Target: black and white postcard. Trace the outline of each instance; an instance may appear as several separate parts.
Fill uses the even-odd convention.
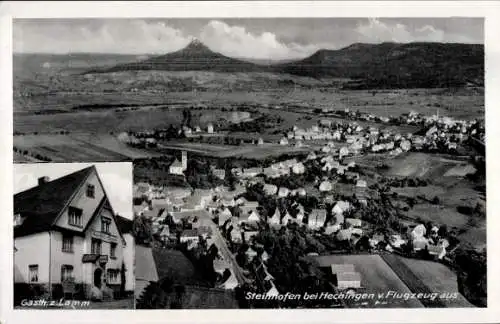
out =
[[[494,89],[495,70],[487,65],[498,60],[499,49],[492,38],[498,7],[465,3],[461,6],[402,4],[391,3],[346,5],[329,2],[287,3],[173,3],[165,4],[114,3],[82,5],[86,15],[68,7],[56,14],[19,14],[7,22],[12,36],[7,57],[13,68],[7,104],[13,107],[7,166],[13,166],[13,223],[6,234],[13,238],[13,294],[9,298],[16,309],[70,309],[136,309],[122,319],[158,321],[167,318],[183,321],[189,313],[199,320],[313,321],[303,310],[313,311],[319,320],[377,321],[433,321],[433,311],[443,311],[438,320],[468,320],[473,313],[492,321],[496,296],[492,247],[494,236],[494,192],[487,198],[498,181],[489,169],[495,162]]]

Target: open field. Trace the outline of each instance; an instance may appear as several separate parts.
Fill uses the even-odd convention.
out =
[[[148,151],[148,150],[130,147],[130,146],[120,141],[115,135],[105,134],[77,134],[71,135],[72,138],[88,143],[126,156],[132,159],[146,158],[151,157],[158,157],[163,155],[157,153]]]
[[[21,151],[26,151],[32,155],[38,154],[44,157],[48,157],[55,162],[80,161],[120,161],[153,156],[156,154],[131,148],[120,142],[113,135],[87,135],[83,134],[67,135],[45,135],[26,135],[14,136],[13,145]],[[33,157],[19,154],[15,154],[13,159],[17,162],[26,162]]]
[[[483,204],[486,198],[484,194],[476,189],[477,184],[464,177],[464,173],[475,172],[474,167],[469,163],[424,153],[410,153],[388,161],[390,168],[386,173],[391,176],[419,177],[427,180],[430,185],[417,187],[392,187],[390,191],[398,193],[402,197],[417,197],[417,203],[405,213],[408,217],[416,222],[420,220],[425,222],[429,221],[438,224],[444,224],[451,228],[455,228],[460,232],[459,238],[463,244],[470,245],[479,249],[486,244],[486,233],[484,229],[478,230],[483,220],[474,215],[465,215],[457,211],[457,207],[467,206],[474,208],[478,203]],[[438,197],[440,203],[432,205],[431,201],[434,197]],[[418,199],[418,197],[425,197],[428,201]]]
[[[486,244],[485,220],[475,215],[466,215],[458,211],[457,207],[469,206],[473,208],[478,204],[484,204],[486,199],[485,194],[477,189],[477,184],[467,179],[462,171],[472,172],[474,170],[472,165],[459,159],[455,160],[451,158],[432,154],[420,153],[407,153],[397,157],[390,158],[383,154],[369,154],[348,158],[347,161],[354,161],[367,173],[379,174],[391,177],[419,177],[428,181],[428,186],[410,187],[391,187],[391,191],[398,194],[400,204],[407,205],[407,198],[416,198],[416,204],[407,211],[402,213],[406,216],[401,221],[410,227],[422,222],[430,222],[440,225],[444,224],[450,229],[455,229],[458,233],[458,238],[462,244],[481,250]],[[336,184],[335,190],[348,195],[352,193],[352,189],[345,185]],[[389,170],[376,169],[376,165],[388,164]],[[363,178],[370,184],[375,180],[368,175]],[[434,197],[439,197],[439,204],[430,203]]]
[[[141,106],[124,106],[93,109],[77,109],[59,113],[34,114],[30,113],[14,113],[14,131],[18,133],[48,133],[64,131],[75,132],[105,133],[112,132],[150,130],[156,128],[165,128],[170,125],[179,126],[182,121],[183,108],[187,108],[196,105],[196,101],[186,102],[179,104],[176,100],[176,104],[155,105],[151,103]],[[286,108],[268,108],[262,107],[252,108],[262,114],[280,117],[283,121],[279,124],[266,130],[262,136],[267,136],[274,133],[280,133],[291,128],[295,125],[306,128],[316,124],[321,119],[326,118],[312,113],[300,113],[291,111]],[[233,104],[241,105],[245,102],[229,102],[225,101],[218,103],[214,101],[206,104],[212,108],[199,109],[193,112],[193,125],[204,127],[209,123],[226,122],[230,117],[231,112],[223,111],[224,107]],[[417,132],[419,127],[406,125],[398,126],[392,126],[360,121],[357,123],[364,127],[375,126],[385,129],[396,131],[404,134]],[[346,122],[340,118],[327,118],[339,122]],[[66,109],[60,107],[56,109]]]
[[[443,176],[450,177],[462,177],[467,174],[475,171],[474,167],[462,158],[452,159],[433,154],[414,152],[411,152],[403,154],[390,160],[388,164],[390,168],[385,174],[389,176],[416,177],[431,179],[435,179]]]
[[[430,221],[434,223],[441,224],[445,224],[449,227],[455,227],[460,228],[464,227],[467,223],[469,216],[464,215],[456,211],[456,209],[439,206],[428,204],[416,204],[407,214],[408,216],[414,219],[420,218],[424,221]]]
[[[111,108],[92,111],[77,111],[69,113],[50,114],[40,115],[14,115],[14,131],[22,133],[31,133],[36,132],[41,133],[59,131],[63,130],[73,132],[103,133],[127,131],[139,131],[157,128],[165,128],[171,125],[180,125],[182,118],[182,109],[167,109],[157,108],[153,109],[149,108],[118,112]],[[207,123],[220,117],[220,113],[216,114],[212,112],[203,114],[203,122]]]
[[[467,118],[484,115],[484,91],[472,89],[449,90],[445,89],[373,90],[360,90],[356,91],[340,90],[341,82],[333,77],[320,79],[282,74],[255,72],[237,73],[161,71],[127,71],[112,73],[79,75],[53,69],[40,69],[34,78],[32,73],[24,73],[23,68],[34,69],[28,65],[24,66],[18,64],[14,80],[14,111],[34,111],[48,109],[58,109],[67,110],[82,104],[100,104],[107,103],[138,104],[165,103],[169,100],[182,99],[194,102],[199,101],[237,103],[246,102],[265,103],[271,106],[290,103],[301,105],[342,109],[347,108],[380,115],[397,115],[414,110],[427,114],[434,114],[437,108],[448,115],[459,118]]]
[[[482,251],[486,246],[487,233],[486,224],[486,220],[479,220],[475,226],[466,228],[466,231],[458,235],[459,241],[469,244],[478,251]]]
[[[335,263],[340,264],[354,264],[355,270],[361,274],[361,286],[365,288],[363,292],[370,293],[374,293],[376,298],[379,292],[385,294],[389,291],[394,291],[398,293],[411,293],[411,291],[401,280],[396,274],[383,260],[379,255],[333,255],[327,256],[329,264]],[[401,308],[418,308],[424,306],[418,300],[390,299],[375,299],[372,300],[368,299],[369,304],[364,307]],[[353,307],[361,305],[349,305]],[[358,302],[350,301],[348,302],[356,303]]]
[[[337,85],[332,85],[330,81],[296,77],[284,77],[293,79],[291,85],[284,85],[277,81],[268,82],[260,89],[242,89],[228,87],[237,80],[248,80],[249,84],[259,79],[276,80],[272,75],[240,75],[194,72],[185,73],[159,72],[144,76],[140,72],[138,76],[129,76],[129,81],[122,82],[119,75],[99,75],[93,78],[77,81],[84,76],[67,76],[72,81],[57,83],[49,83],[50,78],[37,80],[17,80],[18,85],[14,98],[14,130],[18,132],[46,132],[56,130],[107,132],[112,131],[150,129],[180,122],[182,115],[176,108],[202,104],[212,107],[231,107],[244,105],[268,107],[267,112],[279,114],[285,119],[284,128],[293,126],[299,120],[302,128],[315,123],[321,116],[312,113],[314,109],[327,107],[336,110],[350,109],[382,116],[389,115],[399,115],[406,112],[415,111],[428,115],[435,114],[437,109],[449,116],[467,119],[484,116],[484,94],[465,89],[455,92],[443,89],[384,90],[372,91],[355,91],[339,90]],[[207,88],[199,91],[172,89],[168,86],[160,87],[162,78],[172,79],[193,80],[202,85],[210,85],[214,82],[222,82],[220,89]],[[129,105],[144,107],[134,111],[116,112],[114,108],[100,109],[96,111],[80,111],[79,106],[107,105],[119,107]],[[406,126],[389,126],[405,133],[414,128]],[[50,111],[59,111],[67,113],[51,114]],[[73,120],[79,119],[78,126]],[[218,113],[216,117],[225,117]],[[165,78],[164,73],[171,76]]]
[[[41,162],[41,161],[31,156],[22,154],[18,152],[13,152],[13,161],[20,163],[28,163]]]
[[[415,259],[406,258],[391,254],[384,254],[382,257],[391,267],[407,284],[414,292],[421,291],[427,291],[435,293],[455,294],[456,298],[440,298],[438,302],[445,307],[474,307],[458,291],[457,277],[455,273],[445,265],[437,262]]]
[[[295,154],[306,153],[308,152],[307,148],[297,148],[289,146],[284,146],[273,144],[266,144],[261,146],[255,145],[241,145],[237,146],[231,145],[196,143],[184,142],[186,143],[173,142],[175,143],[164,143],[158,146],[159,150],[183,150],[194,153],[209,156],[221,158],[228,158],[233,157],[237,158],[258,159],[264,159],[268,157],[284,155],[285,154]]]

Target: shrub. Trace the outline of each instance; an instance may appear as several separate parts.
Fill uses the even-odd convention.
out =
[[[151,282],[144,290],[142,294],[138,299],[136,303],[136,309],[161,309],[166,308],[168,301],[167,295],[163,289],[156,282]]]
[[[474,213],[474,209],[470,206],[458,206],[457,209],[458,212],[463,214],[465,215],[469,215],[469,216],[473,214]]]

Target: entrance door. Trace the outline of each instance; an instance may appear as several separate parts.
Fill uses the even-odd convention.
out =
[[[102,270],[99,268],[97,268],[94,273],[94,286],[98,287],[96,288],[101,288],[102,282]]]

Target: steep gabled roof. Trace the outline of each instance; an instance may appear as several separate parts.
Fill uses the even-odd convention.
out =
[[[179,161],[176,157],[174,161],[169,167],[169,168],[176,167],[182,167],[183,165],[181,161]]]
[[[14,229],[14,236],[22,236],[45,231],[51,228],[55,223],[58,217],[91,173],[95,171],[95,166],[91,166],[38,186],[32,188],[14,195],[14,214],[20,213],[24,220],[22,224]]]
[[[133,221],[124,217],[120,216],[121,215],[116,215],[116,218],[117,226],[119,230],[122,234],[131,233],[132,233],[133,225]]]

